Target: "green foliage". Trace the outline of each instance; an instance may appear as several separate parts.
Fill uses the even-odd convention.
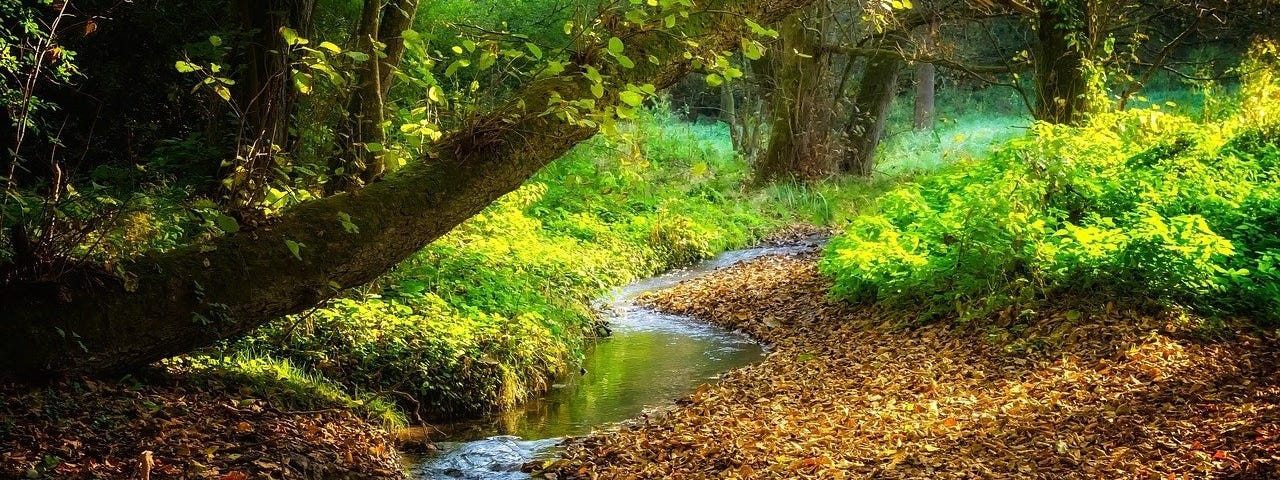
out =
[[[832,241],[820,268],[834,279],[833,295],[853,301],[880,301],[899,306],[930,305],[925,318],[941,316],[965,318],[998,311],[1017,312],[1054,293],[1103,291],[1161,299],[1210,312],[1247,315],[1274,321],[1280,309],[1280,277],[1275,269],[1280,237],[1280,204],[1275,166],[1280,159],[1276,122],[1249,116],[1203,123],[1152,108],[1116,114],[1100,114],[1084,127],[1036,124],[1026,136],[1014,139],[986,158],[959,162],[935,174],[892,190],[876,202],[874,214],[856,218],[842,236]],[[1243,99],[1257,111],[1274,109],[1275,99],[1254,97]]]
[[[350,391],[398,392],[395,398],[415,398],[426,413],[468,414],[512,405],[548,388],[555,377],[572,370],[597,324],[589,305],[612,287],[745,244],[790,218],[777,209],[763,216],[756,212],[771,199],[749,196],[740,189],[750,171],[732,151],[723,127],[685,124],[664,113],[641,110],[641,119],[624,126],[615,138],[599,137],[579,146],[518,189],[410,259],[358,296],[338,299],[307,316],[283,321],[229,347],[234,351],[260,351],[321,375]]]

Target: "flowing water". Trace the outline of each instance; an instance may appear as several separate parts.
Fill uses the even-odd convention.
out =
[[[442,426],[434,438],[439,450],[431,455],[414,459],[410,471],[412,479],[520,479],[529,477],[518,468],[531,459],[554,456],[556,446],[564,437],[587,434],[595,427],[623,421],[641,414],[645,408],[667,404],[689,393],[703,383],[712,382],[723,372],[761,360],[765,350],[746,336],[685,317],[657,312],[634,303],[644,293],[660,290],[738,262],[770,254],[794,254],[815,248],[815,242],[779,247],[759,247],[728,252],[690,268],[647,279],[616,290],[597,306],[612,328],[612,335],[596,343],[585,355],[582,371],[556,384],[550,392],[520,408],[478,420]]]

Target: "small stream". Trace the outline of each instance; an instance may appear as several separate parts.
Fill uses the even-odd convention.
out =
[[[642,280],[617,289],[597,306],[612,328],[612,335],[597,342],[585,355],[582,371],[554,385],[551,391],[519,408],[485,418],[434,427],[440,430],[432,435],[439,450],[430,455],[411,459],[410,476],[415,479],[514,479],[530,478],[518,468],[529,460],[554,456],[562,437],[585,435],[597,427],[636,417],[649,407],[665,405],[695,390],[701,384],[715,381],[722,373],[763,359],[764,348],[741,333],[733,332],[683,316],[662,313],[637,305],[634,301],[644,293],[665,289],[678,283],[747,260],[770,254],[795,254],[816,248],[816,240],[795,245],[750,248],[728,252],[689,268]]]

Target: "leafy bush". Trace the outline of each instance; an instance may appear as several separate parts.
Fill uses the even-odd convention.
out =
[[[947,316],[966,318],[1029,304],[1054,293],[1103,291],[1162,299],[1207,311],[1280,319],[1280,281],[1276,267],[1280,244],[1280,191],[1275,167],[1280,158],[1277,123],[1246,116],[1203,123],[1152,108],[1098,116],[1084,127],[1036,124],[1026,136],[1012,140],[986,158],[958,163],[920,181],[901,185],[875,202],[874,213],[855,218],[841,237],[833,240],[819,268],[834,279],[833,295],[853,301],[881,301],[897,306],[930,305],[923,319]],[[1256,97],[1245,104],[1275,101]]]

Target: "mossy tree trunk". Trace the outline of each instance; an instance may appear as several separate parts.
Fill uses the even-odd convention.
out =
[[[314,307],[345,288],[367,283],[510,191],[579,142],[595,135],[595,129],[543,114],[553,93],[564,98],[591,98],[590,85],[578,69],[533,82],[504,103],[437,142],[428,156],[362,189],[304,203],[285,212],[270,224],[167,252],[152,254],[118,266],[122,274],[86,269],[54,280],[11,284],[0,289],[0,377],[30,376],[60,372],[106,372],[131,368],[245,333],[269,321]],[[808,4],[811,0],[723,0],[706,5],[709,10],[736,14],[710,13],[695,15],[670,32],[627,32],[628,51],[643,59],[651,54],[665,62],[659,65],[639,61],[633,69],[604,68],[618,82],[668,87],[689,72],[684,38],[696,39],[706,52],[732,49],[746,32],[742,16],[771,23]],[[610,93],[597,101],[602,109],[617,103],[616,94]],[[348,216],[359,230],[347,230],[339,216]],[[603,47],[589,44],[584,59]]]
[[[905,63],[900,55],[889,53],[878,53],[869,57],[852,104],[852,112],[845,129],[848,145],[840,166],[842,172],[863,176],[870,176],[874,169],[875,151],[884,133],[890,106],[896,92],[899,73]]]
[[[1037,120],[1062,124],[1078,123],[1089,112],[1089,94],[1085,68],[1086,55],[1093,40],[1090,16],[1087,11],[1089,0],[1044,0],[1037,10],[1037,39],[1034,62],[1035,103],[1033,114]]]
[[[810,20],[814,25],[807,25],[805,14],[797,13],[783,21],[779,28],[779,41],[772,51],[777,52],[770,90],[771,124],[767,149],[754,165],[755,180],[760,183],[781,180],[812,180],[833,174],[831,120],[834,114],[832,90],[824,84],[828,79],[827,55],[823,52],[821,22]]]

